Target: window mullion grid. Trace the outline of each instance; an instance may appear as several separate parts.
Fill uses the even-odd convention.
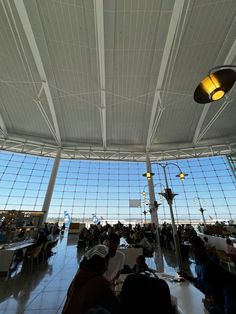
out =
[[[46,174],[47,168],[51,160],[50,158],[47,158],[47,164],[44,165],[43,173],[42,174],[41,181],[39,185],[39,189],[38,189],[36,197],[35,203],[36,205],[39,198],[39,194],[41,190],[42,186],[43,178],[44,180],[44,175]],[[44,196],[45,199],[46,194],[46,190]],[[40,158],[44,158],[46,157],[42,157]],[[51,166],[51,170],[52,172],[52,168]],[[49,184],[49,179],[48,182]]]
[[[217,220],[218,218],[216,210],[214,201],[212,197],[211,191],[208,183],[207,177],[205,173],[207,172],[205,171],[204,171],[200,162],[200,158],[198,161],[199,165],[200,168],[203,176],[205,180],[208,190],[209,195],[212,203],[212,205],[216,219]]]
[[[195,189],[196,197],[199,198],[200,198],[199,195],[195,179],[196,173],[194,173],[191,166],[191,162],[188,160],[187,161],[189,170],[189,174],[191,177],[193,182],[193,186]],[[199,214],[195,214],[193,213],[197,219],[198,216],[200,217],[199,219],[201,219],[200,214],[199,216]],[[195,220],[196,220],[196,219],[192,218]],[[195,163],[195,160],[194,161]]]
[[[15,178],[11,187],[9,193],[6,203],[4,210],[5,208],[6,210],[6,206],[8,206],[8,202],[11,196],[14,189],[14,186],[17,181],[17,179],[19,175],[21,168],[22,167],[20,167],[17,172],[15,176]],[[6,168],[7,169],[9,167],[10,163],[15,155],[14,153],[13,153]],[[21,162],[21,166],[23,165],[24,161],[26,158],[26,157],[25,155]],[[18,209],[20,209],[20,206],[18,205],[19,206]],[[21,198],[22,200],[22,197]]]
[[[29,185],[30,180],[32,176],[32,174],[35,168],[35,166],[37,162],[37,158],[33,157],[34,159],[34,163],[33,161],[31,165],[32,165],[30,172],[29,170],[28,181],[25,188],[24,194],[23,194],[21,203],[19,208],[20,208],[21,211],[24,203],[24,202],[27,189]],[[28,205],[26,204],[25,204],[26,206]]]
[[[214,166],[213,167],[212,158],[210,158],[210,162],[216,177],[218,182],[216,183],[219,183],[223,197],[224,197],[225,203],[226,203],[230,218],[232,221],[232,216],[228,202],[224,192],[223,187],[217,172]],[[223,158],[220,158],[222,162],[224,165],[225,167],[226,165],[224,161]]]

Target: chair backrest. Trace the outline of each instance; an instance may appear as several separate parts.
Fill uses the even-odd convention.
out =
[[[52,241],[48,241],[44,243],[43,246],[43,250],[46,250],[48,246],[51,242]]]
[[[34,248],[31,253],[31,258],[37,258],[39,255],[44,245],[44,243],[42,244],[41,245]]]

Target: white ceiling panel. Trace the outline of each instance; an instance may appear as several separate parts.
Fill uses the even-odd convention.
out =
[[[0,4],[0,113],[5,131],[0,133],[1,146],[5,149],[12,149],[32,146],[31,152],[53,156],[58,147],[62,147],[62,155],[66,158],[92,158],[134,160],[145,160],[146,151],[150,151],[151,158],[166,159],[192,155],[221,154],[234,149],[236,141],[235,107],[236,85],[225,98],[213,104],[201,105],[194,101],[193,96],[196,87],[211,68],[225,64],[236,65],[236,0],[177,0],[52,0],[2,0]]]

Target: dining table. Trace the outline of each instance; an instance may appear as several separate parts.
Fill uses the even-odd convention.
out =
[[[22,256],[23,258],[27,249],[27,248],[33,245],[35,241],[34,239],[28,239],[23,241],[6,244],[2,244],[0,247],[0,273],[7,273],[9,272],[15,257],[17,253],[17,251],[18,253],[21,249],[23,253]]]
[[[169,287],[170,291],[172,304],[175,310],[175,313],[180,314],[207,314],[209,313],[203,304],[203,300],[206,296],[190,282],[186,280],[180,279],[177,274],[175,276],[164,273],[160,273],[154,272],[157,277],[166,281]],[[115,291],[118,296],[121,291],[123,284],[127,276],[131,275],[133,274],[121,274],[115,285]],[[158,294],[157,296],[157,307],[158,305]]]

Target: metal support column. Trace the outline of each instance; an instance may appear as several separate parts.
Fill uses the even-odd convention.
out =
[[[61,153],[61,149],[59,149],[56,156],[50,178],[46,194],[43,205],[42,210],[44,213],[42,221],[42,224],[46,221],[50,205],[53,192],[56,178],[59,166]]]

